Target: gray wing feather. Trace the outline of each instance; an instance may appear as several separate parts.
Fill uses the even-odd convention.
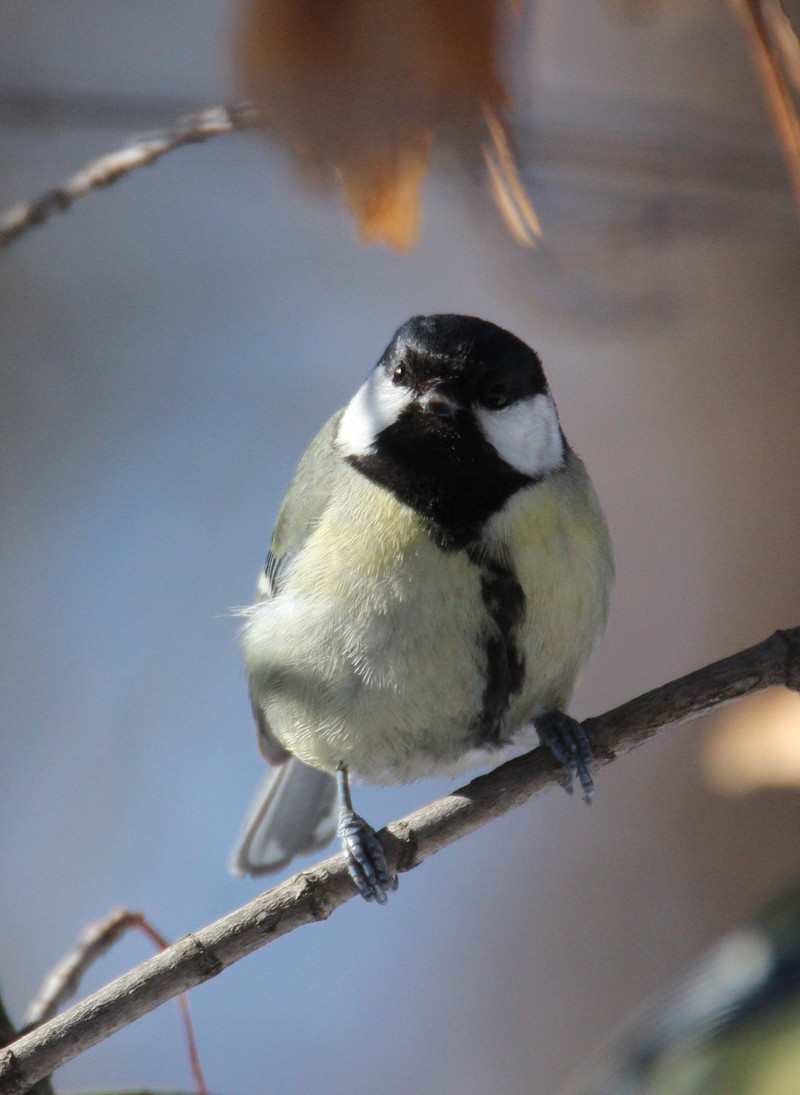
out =
[[[298,855],[311,853],[325,847],[336,833],[338,814],[336,784],[333,777],[303,764],[289,753],[273,734],[252,687],[250,694],[261,753],[272,766],[254,800],[231,860],[231,869],[235,875],[261,874],[279,870]],[[337,473],[342,470],[342,460],[334,450],[334,440],[340,416],[340,412],[329,420],[309,446],[287,491],[279,511],[266,564],[259,581],[257,600],[269,599],[279,593],[289,564],[316,526],[330,498]]]
[[[258,601],[271,599],[279,592],[289,564],[314,529],[329,500],[337,471],[341,471],[342,461],[333,448],[341,412],[337,412],[323,427],[305,453],[287,490],[279,511],[266,563],[259,580],[257,595]],[[259,749],[269,763],[275,765],[285,762],[289,754],[275,737],[251,688],[250,698],[257,729]]]
[[[238,876],[263,874],[279,870],[299,854],[309,854],[326,846],[336,833],[338,811],[335,779],[328,774],[311,768],[293,757],[270,770],[256,795],[231,860],[231,871]]]

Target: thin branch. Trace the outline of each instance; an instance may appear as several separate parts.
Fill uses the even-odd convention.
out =
[[[82,931],[76,943],[47,974],[36,996],[27,1009],[22,1033],[28,1032],[54,1016],[70,997],[76,993],[82,979],[92,964],[108,952],[121,937],[132,929],[140,930],[161,952],[170,946],[169,941],[153,927],[142,913],[132,912],[124,908],[116,908],[105,917],[90,924]],[[197,1086],[198,1095],[209,1095],[203,1075],[186,994],[180,994],[177,999],[181,1015],[187,1046],[190,1067]]]
[[[28,230],[47,221],[54,214],[68,210],[74,202],[96,189],[108,186],[138,168],[152,164],[172,150],[190,144],[203,142],[212,137],[248,129],[254,126],[257,110],[247,103],[227,107],[218,106],[182,118],[170,127],[142,136],[123,148],[107,154],[90,163],[61,185],[30,201],[16,204],[0,216],[0,250]]]
[[[781,0],[765,0],[764,7],[764,16],[787,78],[793,86],[795,91],[800,95],[800,41],[782,4]]]
[[[115,909],[105,917],[90,924],[82,931],[75,945],[53,966],[44,979],[36,995],[27,1008],[24,1020],[26,1030],[36,1027],[48,1020],[77,992],[80,982],[90,966],[111,949],[130,927],[129,914],[125,909]]]
[[[795,200],[800,212],[800,119],[782,65],[788,41],[784,27],[782,52],[777,51],[770,35],[770,20],[776,26],[776,18],[771,6],[763,0],[728,0],[744,29],[759,78],[767,107],[783,151],[787,169]],[[791,27],[786,18],[786,26]]]
[[[299,873],[207,927],[183,937],[177,943],[0,1051],[0,1095],[23,1095],[35,1081],[174,996],[214,976],[240,958],[306,924],[323,920],[357,893],[340,854]],[[699,717],[771,685],[782,685],[800,692],[800,627],[778,632],[760,644],[647,693],[603,715],[585,722],[599,764],[604,764],[666,730]],[[413,870],[433,853],[560,781],[560,769],[547,750],[540,748],[506,763],[449,795],[386,827],[380,834],[391,871]]]

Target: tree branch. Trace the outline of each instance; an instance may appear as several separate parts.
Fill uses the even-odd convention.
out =
[[[18,1036],[16,1029],[7,1012],[3,1001],[0,996],[0,1047],[4,1047],[16,1040]],[[33,1095],[54,1095],[53,1089],[48,1077],[44,1076],[30,1089]]]
[[[47,974],[37,995],[27,1008],[24,1029],[19,1033],[26,1033],[54,1016],[67,1000],[77,993],[80,983],[90,966],[103,956],[124,934],[133,929],[140,930],[161,952],[170,946],[169,941],[155,929],[143,914],[117,907],[105,917],[90,924],[82,931],[76,944],[56,964]],[[200,1062],[186,994],[179,994],[177,1000],[184,1028],[190,1067],[196,1083],[198,1095],[209,1095]],[[0,1044],[4,1045],[13,1040],[9,1038]],[[49,1095],[43,1091],[38,1095]]]
[[[0,1051],[0,1095],[22,1095],[40,1078],[174,996],[214,976],[239,959],[303,925],[323,920],[357,893],[348,875],[342,853],[299,873],[207,927],[193,933]],[[590,736],[598,763],[603,765],[666,730],[699,717],[771,685],[782,685],[800,692],[800,627],[778,632],[764,642],[647,693],[584,724]],[[403,872],[413,869],[435,852],[560,781],[560,768],[546,749],[538,748],[501,766],[460,789],[390,825],[380,832],[390,869]]]
[[[0,250],[28,230],[47,221],[53,214],[68,210],[74,202],[96,189],[110,185],[137,168],[152,164],[168,152],[188,144],[203,142],[211,137],[252,128],[257,116],[256,108],[246,103],[226,107],[218,106],[179,119],[174,125],[142,136],[123,148],[107,154],[91,162],[61,185],[30,201],[14,205],[0,216]]]

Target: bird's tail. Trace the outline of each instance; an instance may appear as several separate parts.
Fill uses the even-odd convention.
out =
[[[336,833],[338,811],[335,779],[328,774],[314,769],[291,757],[286,762],[272,767],[261,785],[248,814],[230,862],[231,871],[238,876],[264,874],[279,870],[288,864],[296,855],[312,853],[326,846]]]

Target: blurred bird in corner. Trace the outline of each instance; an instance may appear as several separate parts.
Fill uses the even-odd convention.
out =
[[[670,988],[647,1003],[617,1032],[594,1065],[561,1095],[797,1095],[800,1090],[800,882],[748,924],[727,934]]]
[[[501,115],[512,106],[497,69],[503,10],[510,6],[506,0],[393,0],[388,4],[370,0],[247,0],[238,40],[239,63],[245,89],[260,109],[264,129],[293,153],[311,179],[324,183],[337,178],[365,242],[381,241],[397,249],[409,249],[417,240],[421,208],[421,187],[428,168],[434,135],[464,146],[479,143],[495,201],[515,240],[530,247],[540,232],[537,216],[519,179]]]

